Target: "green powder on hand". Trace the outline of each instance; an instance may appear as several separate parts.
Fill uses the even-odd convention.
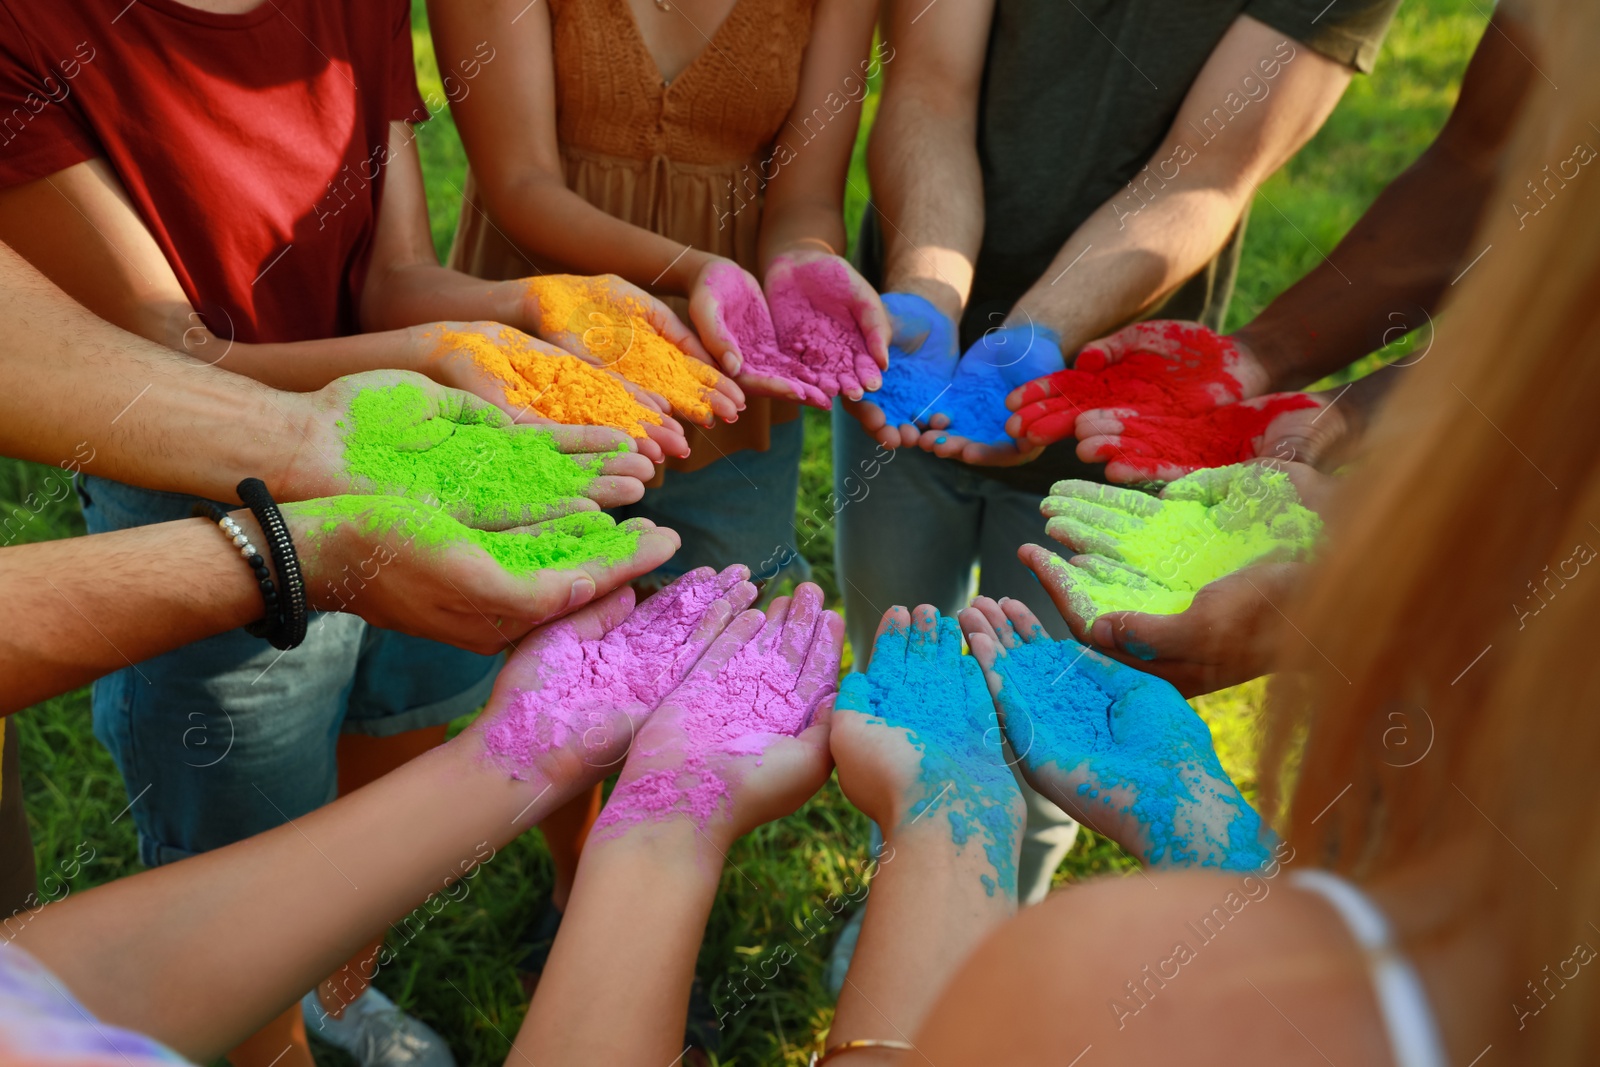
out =
[[[1310,548],[1322,530],[1321,518],[1301,504],[1293,484],[1284,473],[1254,464],[1199,472],[1169,485],[1163,499],[1089,483],[1060,482],[1045,503],[1049,534],[1085,553],[1070,563],[1053,557],[1047,568],[1065,583],[1072,607],[1087,624],[1108,612],[1128,611],[1174,615],[1188,608],[1201,587],[1251,564],[1274,558],[1294,558]]]
[[[400,383],[386,387],[361,390],[352,401],[348,419],[340,424],[345,431],[345,463],[351,476],[371,483],[372,492],[431,502],[478,525],[509,525],[537,517],[551,504],[581,496],[599,473],[606,456],[595,456],[583,463],[561,452],[549,433],[528,428],[509,430],[495,408],[462,412],[460,421],[440,415],[437,403],[414,383]]]
[[[540,523],[533,532],[494,532],[467,527],[427,504],[391,497],[341,496],[286,505],[286,509],[320,522],[312,531],[309,548],[316,552],[318,539],[348,523],[369,536],[394,534],[396,542],[436,552],[468,544],[479,546],[508,572],[519,577],[535,577],[539,571],[574,568],[586,562],[615,563],[630,557],[637,550],[639,531],[619,526],[602,511],[585,511]],[[376,553],[370,563],[380,569],[385,559]]]

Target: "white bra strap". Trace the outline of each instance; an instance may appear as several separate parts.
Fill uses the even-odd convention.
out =
[[[1298,887],[1322,897],[1338,912],[1366,957],[1368,968],[1396,1067],[1448,1067],[1449,1063],[1425,989],[1415,968],[1394,944],[1389,922],[1380,910],[1360,889],[1334,873],[1318,869],[1303,869],[1290,873],[1290,880]]]

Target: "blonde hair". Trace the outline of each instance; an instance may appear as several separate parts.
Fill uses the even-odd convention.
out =
[[[1404,375],[1372,433],[1360,470],[1343,493],[1350,512],[1334,517],[1332,549],[1294,615],[1305,633],[1286,635],[1285,665],[1299,677],[1276,684],[1264,755],[1267,800],[1292,792],[1282,824],[1300,856],[1374,885],[1412,949],[1468,937],[1489,937],[1516,1062],[1600,1063],[1600,973],[1560,985],[1548,1015],[1518,1034],[1515,1008],[1581,942],[1600,948],[1600,837],[1600,423],[1600,165],[1591,165],[1600,136],[1600,71],[1591,52],[1600,35],[1600,6],[1589,0],[1557,0],[1524,6],[1539,47],[1530,60],[1539,68],[1469,257],[1486,250],[1454,287],[1430,353]]]

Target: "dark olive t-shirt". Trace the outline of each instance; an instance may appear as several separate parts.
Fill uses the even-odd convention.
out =
[[[1269,61],[1239,73],[1239,84],[1223,95],[1186,141],[1198,154],[1233,118],[1271,95],[1274,81],[1307,47],[1363,72],[1369,71],[1399,0],[1066,0],[996,0],[979,109],[978,147],[984,183],[985,228],[971,297],[961,327],[963,348],[1006,317],[1017,300],[1044,274],[1072,233],[1103,204],[1115,197],[1124,212],[1133,213],[1158,194],[1162,181],[1178,175],[1187,158],[1154,158],[1196,78],[1234,19],[1246,14],[1285,35]],[[1233,285],[1245,228],[1243,217],[1221,253],[1151,314],[1198,320],[1220,329]],[[997,479],[1042,493],[1058,478],[1102,478],[1103,465],[1081,464],[1069,439],[1053,446],[1034,462],[1013,468],[976,468]],[[866,213],[858,253],[867,278],[881,280],[881,238],[876,213]]]

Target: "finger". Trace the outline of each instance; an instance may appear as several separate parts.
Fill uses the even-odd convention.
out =
[[[632,451],[634,447],[633,439],[623,431],[608,427],[564,425],[537,429],[513,428],[508,433],[540,433],[559,451],[569,455],[610,453],[617,450]]]
[[[742,649],[758,637],[766,623],[767,616],[759,610],[749,609],[738,614],[704,652],[686,677],[685,684],[695,683],[708,684],[714,681],[719,671]]]
[[[654,451],[647,449],[644,441],[638,442],[640,454],[657,464],[663,463],[666,455],[685,457],[689,455],[690,450],[685,433],[676,421],[672,420],[672,427],[645,425],[646,436]]]
[[[1050,518],[1057,512],[1046,509],[1055,506],[1051,503],[1057,498],[1068,497],[1101,505],[1116,511],[1141,518],[1152,518],[1162,510],[1160,500],[1144,492],[1077,479],[1057,481],[1051,488],[1050,494],[1041,505],[1041,513]]]
[[[1076,408],[1068,408],[1058,412],[1027,420],[1015,415],[1007,424],[1007,428],[1014,438],[1023,441],[1033,447],[1044,447],[1062,440],[1073,438],[1076,432]],[[1012,427],[1012,421],[1018,422],[1022,437]]]
[[[1108,481],[1130,485],[1139,484],[1152,485],[1174,481],[1194,471],[1195,466],[1157,460],[1128,457],[1107,462],[1106,473]]]
[[[1018,548],[1018,559],[1035,574],[1056,608],[1077,640],[1085,641],[1095,615],[1093,601],[1079,588],[1077,571],[1059,556],[1037,545],[1026,544]]]
[[[868,667],[873,680],[882,679],[888,684],[894,685],[903,682],[905,675],[911,626],[910,613],[905,607],[897,605],[892,607],[881,618],[875,637]]]
[[[1046,525],[1046,535],[1080,554],[1095,554],[1118,560],[1123,560],[1120,538],[1115,534],[1091,525],[1073,516],[1051,518]]]
[[[644,491],[644,478],[602,476],[594,479],[584,490],[585,496],[602,508],[613,508],[636,502],[642,498]]]
[[[1053,641],[1033,612],[1022,601],[1011,598],[1001,598],[999,604],[1006,617],[1010,620],[1020,640],[1026,644]]]
[[[981,630],[968,634],[969,646],[982,674],[985,686],[991,699],[996,700],[1004,687],[1004,680],[999,671],[1001,656],[999,643],[992,634]]]
[[[661,445],[646,432],[644,437],[635,439],[635,444],[639,455],[654,464],[664,463],[665,453]]]
[[[887,419],[883,411],[877,404],[870,400],[864,399],[860,401],[846,401],[844,411],[856,419],[866,433],[875,436],[887,426]]]
[[[988,597],[975,598],[970,610],[976,610],[986,620],[993,635],[1003,649],[1008,650],[1018,647],[1022,642],[1011,621],[1006,615],[998,602]]]
[[[931,605],[922,604],[911,611],[911,629],[908,635],[907,654],[909,658],[915,657],[931,661],[938,658],[940,612]]]
[[[702,567],[684,573],[643,600],[634,613],[631,629],[642,631],[666,612],[714,588],[720,593],[720,575],[710,567]]]
[[[1073,433],[1080,441],[1092,437],[1120,435],[1126,431],[1128,421],[1139,414],[1137,409],[1125,407],[1108,407],[1082,410],[1078,415],[1074,425]]]
[[[794,692],[807,708],[809,715],[820,704],[831,701],[837,689],[844,634],[843,618],[836,612],[824,611],[816,621],[812,640]]]
[[[779,640],[779,647],[785,661],[797,675],[802,671],[816,635],[818,618],[822,610],[823,597],[820,589],[812,583],[803,583],[796,588],[783,622]]]

